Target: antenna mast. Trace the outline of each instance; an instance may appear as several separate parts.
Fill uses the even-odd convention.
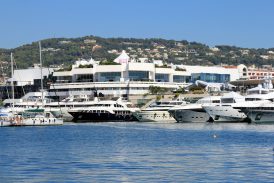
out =
[[[13,53],[11,53],[11,81],[12,95],[12,113],[14,113],[14,81],[13,66]]]
[[[41,94],[42,106],[43,106],[44,99],[43,92],[44,92],[43,89],[43,77],[42,62],[42,56],[41,47],[41,43],[39,40],[39,51],[40,61],[40,65],[41,79],[41,92],[42,96]]]

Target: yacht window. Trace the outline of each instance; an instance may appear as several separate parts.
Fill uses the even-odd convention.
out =
[[[235,103],[234,99],[232,98],[224,98],[220,100],[222,101],[220,102],[225,103]]]
[[[245,98],[245,101],[256,101],[261,100],[263,99],[257,98]]]
[[[259,94],[259,91],[257,90],[255,91],[250,91],[246,92],[249,94],[247,95],[254,94]]]

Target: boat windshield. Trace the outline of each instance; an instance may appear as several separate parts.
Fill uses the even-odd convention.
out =
[[[22,117],[27,118],[44,117],[43,113],[37,112],[24,112],[21,114]]]
[[[136,106],[132,104],[127,104],[125,105],[129,108],[135,108]]]

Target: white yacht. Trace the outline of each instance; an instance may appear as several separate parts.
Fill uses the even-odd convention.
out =
[[[168,101],[157,101],[153,103],[146,108],[133,114],[140,122],[176,122],[176,120],[169,114],[168,110],[173,107],[176,106],[180,106],[185,105],[188,103],[182,99],[178,98],[179,99]]]
[[[245,97],[239,94],[234,92],[230,92],[221,97],[220,102],[221,103],[211,103],[203,104],[202,106],[204,109],[214,122],[237,122],[245,120],[247,117],[247,115],[242,111],[238,109],[232,107],[240,103],[245,102]]]
[[[8,99],[4,100],[4,105],[6,106],[10,106],[7,108],[11,108],[12,105],[13,107],[13,111],[16,112],[22,112],[27,109],[40,109],[44,108],[44,105],[48,103],[53,102],[53,100],[44,96],[48,93],[44,92],[43,99],[42,101],[42,92],[29,92],[19,99]]]
[[[178,106],[170,108],[168,111],[176,120],[176,121],[180,123],[189,122],[206,122],[210,120],[210,117],[202,107],[203,104],[208,103],[220,103],[220,100],[221,96],[208,96],[199,100],[195,103],[189,104],[182,106]]]
[[[272,104],[270,103],[274,101],[274,94],[273,90],[271,86],[267,81],[268,84],[260,85],[257,87],[247,90],[247,95],[244,97],[240,95],[235,93],[231,93],[221,98],[221,103],[216,105],[208,104],[204,104],[203,107],[206,111],[212,118],[214,122],[250,122],[269,120],[267,116],[271,116],[271,111],[267,110]],[[263,118],[264,111],[265,113],[264,118]]]
[[[124,102],[120,97],[119,99],[115,101],[111,100],[99,101],[89,107],[84,107],[78,108],[80,107],[69,109],[68,111],[73,117],[73,121],[76,122],[102,122],[127,121],[137,121],[137,120],[133,115],[133,113],[141,109],[134,107],[132,103],[128,102]]]

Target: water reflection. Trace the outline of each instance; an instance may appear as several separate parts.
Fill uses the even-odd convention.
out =
[[[16,182],[20,181],[33,182],[63,181],[82,182],[176,182],[195,182],[199,181],[214,182],[269,182],[273,181],[274,163],[273,159],[274,131],[274,126],[268,125],[226,124],[164,124],[142,123],[92,123],[88,124],[70,124],[58,127],[32,128],[2,128],[0,134],[1,140],[0,145],[1,167],[0,176],[4,182]],[[212,136],[216,134],[216,139]]]

